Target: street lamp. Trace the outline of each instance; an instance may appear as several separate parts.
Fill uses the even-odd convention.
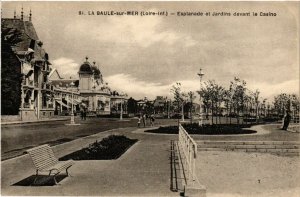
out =
[[[71,110],[71,120],[70,124],[72,125],[75,124],[74,117],[74,109],[73,105],[74,101],[73,94],[73,89],[72,89],[74,86],[75,85],[74,82],[71,82],[70,85],[71,89],[71,93],[72,97],[71,104],[72,107],[71,108],[72,112]]]
[[[168,99],[167,101],[168,107],[167,105],[168,109],[167,110],[168,114],[166,115],[168,115],[168,119],[170,119],[170,109],[171,99]]]
[[[202,126],[203,125],[202,114],[202,100],[200,92],[201,92],[202,84],[202,77],[204,76],[204,72],[203,74],[201,67],[198,74],[198,75],[200,79],[200,86],[199,97],[200,105],[199,109],[200,107],[199,112],[199,126]]]
[[[123,91],[120,95],[121,99],[121,103],[120,114],[120,120],[123,120],[123,98],[124,94]]]

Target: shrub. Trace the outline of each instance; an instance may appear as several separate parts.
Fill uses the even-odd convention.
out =
[[[220,135],[241,134],[245,134],[256,133],[256,131],[250,130],[245,130],[242,128],[246,128],[251,126],[254,124],[242,125],[237,125],[239,124],[234,125],[224,124],[208,125],[204,125],[201,127],[196,123],[192,123],[194,124],[184,124],[182,125],[189,134],[216,135]],[[160,127],[157,129],[144,131],[146,132],[157,133],[174,134],[178,134],[178,127],[176,126],[168,126],[164,127]]]
[[[130,139],[123,135],[111,135],[102,139],[100,142],[96,141],[87,147],[80,150],[67,155],[59,159],[62,160],[66,160],[70,159],[77,160],[107,160],[116,159],[120,157],[124,152],[136,142],[139,140],[135,139]]]

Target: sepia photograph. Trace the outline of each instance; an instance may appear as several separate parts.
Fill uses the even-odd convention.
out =
[[[174,196],[197,197],[300,197],[300,83],[299,79],[300,59],[300,1],[78,1],[1,1],[1,196]]]

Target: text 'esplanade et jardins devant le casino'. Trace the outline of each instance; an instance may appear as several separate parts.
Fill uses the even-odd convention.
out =
[[[198,11],[186,12],[178,11],[174,12],[164,11],[93,11],[89,10],[91,11],[78,11],[79,16],[80,15],[103,16],[170,16],[168,15],[175,16],[225,16],[277,16],[277,12],[225,12],[206,12]]]

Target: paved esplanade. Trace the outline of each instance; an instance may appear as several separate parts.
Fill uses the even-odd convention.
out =
[[[35,170],[28,155],[23,156],[8,160],[2,162],[2,195],[135,195],[142,196],[147,195],[156,196],[160,195],[169,196],[178,196],[178,192],[172,192],[170,189],[170,140],[177,139],[177,135],[159,135],[143,134],[139,131],[131,132],[134,129],[118,129],[100,133],[90,136],[82,138],[66,143],[54,147],[55,154],[59,157],[79,149],[95,141],[112,134],[124,134],[130,138],[135,138],[140,140],[135,144],[124,154],[118,160],[112,160],[76,161],[74,166],[70,167],[70,172],[73,177],[68,177],[62,180],[58,186],[41,186],[37,187],[23,186],[10,186],[21,180],[34,174]]]

